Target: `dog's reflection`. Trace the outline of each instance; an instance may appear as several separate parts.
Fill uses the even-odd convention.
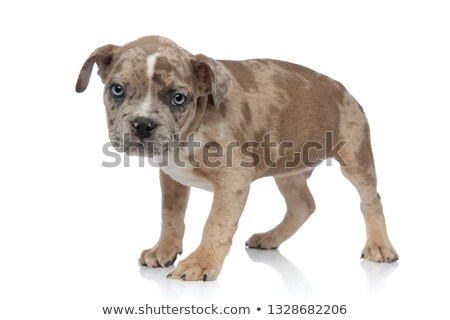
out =
[[[220,291],[220,285],[219,281],[211,281],[207,282],[197,281],[184,281],[167,279],[166,276],[174,269],[173,265],[167,268],[156,268],[140,267],[140,273],[142,278],[154,282],[158,287],[161,299],[181,299],[187,297],[203,300],[216,296]]]
[[[398,266],[398,262],[390,263],[377,263],[365,260],[361,261],[361,267],[366,276],[366,285],[368,294],[375,294],[380,291],[384,289],[387,280],[390,275],[396,270]]]
[[[284,286],[285,296],[284,298],[290,299],[305,298],[310,296],[312,292],[312,288],[311,287],[306,279],[294,263],[293,263],[285,257],[277,250],[263,250],[247,248],[246,250],[248,255],[253,262],[262,263],[274,269],[280,276]]]
[[[224,294],[221,289],[221,284],[220,280],[207,282],[197,282],[199,281],[189,282],[166,279],[166,275],[175,268],[172,266],[167,268],[154,268],[140,267],[140,273],[142,278],[154,282],[158,287],[161,299],[181,299],[186,297],[203,300],[213,298]],[[312,292],[311,287],[303,275],[295,265],[277,250],[260,250],[247,248],[246,251],[252,263],[261,263],[273,269],[280,276],[283,288],[284,294],[280,299],[296,299],[309,297]]]

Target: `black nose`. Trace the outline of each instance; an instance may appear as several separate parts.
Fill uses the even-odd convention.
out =
[[[140,138],[149,138],[156,127],[157,126],[151,119],[144,117],[138,117],[131,121],[131,125],[135,135]]]

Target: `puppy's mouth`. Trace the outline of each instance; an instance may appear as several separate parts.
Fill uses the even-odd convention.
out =
[[[155,137],[145,138],[140,138],[128,133],[122,135],[110,134],[110,140],[115,150],[122,153],[132,156],[148,157],[159,156],[167,154],[171,144],[169,139],[163,137],[159,135],[155,135]]]

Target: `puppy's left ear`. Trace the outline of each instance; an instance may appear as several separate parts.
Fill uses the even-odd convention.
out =
[[[101,78],[103,82],[104,81],[109,71],[109,67],[115,53],[119,46],[109,44],[105,46],[99,48],[94,51],[85,62],[82,67],[80,71],[78,79],[76,85],[76,92],[80,93],[86,90],[89,83],[94,63],[97,63],[98,69],[98,74]]]
[[[201,54],[195,56],[194,67],[196,73],[199,89],[201,93],[207,95],[211,94],[215,106],[219,107],[224,98],[228,92],[231,85],[231,77],[225,66],[221,63]]]

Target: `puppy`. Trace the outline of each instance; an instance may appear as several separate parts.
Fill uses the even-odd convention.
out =
[[[191,186],[214,192],[212,207],[204,229],[200,245],[169,274],[168,278],[187,280],[212,280],[217,278],[227,255],[249,192],[251,181],[272,175],[286,202],[287,211],[283,220],[270,231],[254,234],[246,243],[250,248],[269,249],[276,248],[295,233],[315,210],[315,204],[306,182],[317,165],[331,157],[339,162],[343,174],[356,188],[359,194],[367,232],[367,240],[362,252],[362,258],[378,262],[394,262],[398,256],[388,238],[382,206],[377,190],[377,182],[367,120],[361,107],[340,83],[307,68],[287,62],[265,59],[241,61],[224,61],[214,60],[204,55],[193,55],[169,40],[158,36],[140,38],[123,46],[107,45],[96,49],[85,62],[80,72],[76,87],[77,93],[87,89],[94,63],[98,65],[98,74],[105,86],[104,97],[110,141],[118,151],[150,158],[160,167],[160,180],[162,195],[162,228],[159,240],[152,248],[143,251],[139,260],[141,265],[151,267],[166,267],[172,265],[182,250],[182,241],[185,229],[184,218]]]

